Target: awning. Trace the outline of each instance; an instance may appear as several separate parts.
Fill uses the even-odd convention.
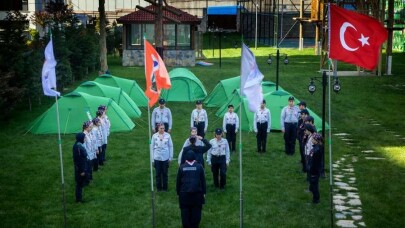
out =
[[[207,15],[237,15],[238,9],[241,7],[239,6],[209,6],[207,10]]]

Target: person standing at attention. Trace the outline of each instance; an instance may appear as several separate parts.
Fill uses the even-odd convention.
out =
[[[153,135],[151,140],[150,147],[151,160],[153,160],[153,165],[156,171],[156,181],[157,191],[168,191],[168,171],[169,165],[173,157],[173,145],[171,137],[169,133],[165,132],[165,128],[164,124],[158,124],[158,132]]]
[[[196,108],[192,111],[191,116],[191,122],[190,127],[196,127],[197,129],[197,135],[202,137],[204,138],[207,130],[208,124],[208,116],[206,110],[205,111],[202,107],[202,102],[201,100],[197,100],[196,103]]]
[[[166,103],[164,99],[159,99],[159,107],[157,107],[153,110],[152,115],[151,122],[152,120],[152,126],[154,133],[158,132],[158,128],[157,125],[160,124],[164,124],[166,132],[171,133],[172,125],[172,117],[171,110],[165,106],[165,102]]]
[[[280,125],[284,134],[285,148],[285,153],[288,155],[293,155],[295,152],[295,143],[297,136],[297,125],[300,114],[300,111],[298,107],[294,105],[294,98],[292,95],[288,100],[288,106],[284,107],[282,110],[280,120]]]
[[[226,134],[226,138],[230,146],[230,148],[231,152],[235,152],[236,148],[235,146],[236,142],[236,133],[238,132],[239,126],[239,119],[236,113],[234,113],[234,107],[231,103],[229,106],[228,104],[228,111],[224,116],[223,123],[223,127],[224,131]]]
[[[205,202],[206,187],[206,183],[204,170],[200,163],[195,160],[195,153],[190,150],[185,152],[186,162],[180,166],[178,170],[176,184],[176,188],[177,194],[179,198],[179,205],[181,212],[182,223],[183,227],[198,228],[201,220],[201,216],[202,206]]]
[[[85,138],[85,134],[81,132],[81,133],[76,134],[76,141],[73,147],[73,157],[74,167],[76,186],[75,192],[76,202],[83,202],[82,197],[82,189],[85,185],[86,181],[86,173],[85,173],[87,158],[87,154],[86,150],[83,145],[84,143]]]
[[[258,110],[254,115],[254,132],[256,133],[257,143],[257,152],[260,153],[265,153],[266,151],[267,137],[267,133],[269,133],[271,128],[271,115],[270,110],[266,108],[266,102],[267,101],[263,100]]]
[[[227,140],[222,138],[222,129],[218,128],[215,131],[215,138],[210,140],[210,144],[213,146],[208,150],[207,155],[207,162],[210,167],[211,165],[211,170],[213,174],[214,185],[217,189],[219,187],[223,192],[226,184],[226,177],[227,167],[229,166],[230,160],[229,144],[228,144]]]

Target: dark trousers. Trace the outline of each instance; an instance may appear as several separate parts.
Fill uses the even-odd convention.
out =
[[[194,125],[193,123],[194,127],[198,128],[197,129],[197,135],[203,137],[204,139],[205,135],[205,130],[204,132],[205,126],[205,122],[194,122]]]
[[[267,137],[267,133],[268,123],[261,123],[257,122],[256,124],[257,128],[257,136],[256,134],[257,142],[257,151],[260,152],[266,152]]]
[[[212,156],[211,159],[211,170],[213,174],[214,185],[215,187],[219,187],[222,189],[225,187],[226,183],[226,175],[227,169],[226,160],[226,156],[224,155],[220,156]]]
[[[302,171],[305,172],[306,172],[306,168],[305,153],[305,145],[300,141],[299,141],[300,157],[301,155]]]
[[[169,128],[169,127],[168,123],[163,123],[165,127],[165,132],[168,132]],[[159,123],[158,122],[155,126],[155,132],[158,132],[158,127]]]
[[[98,171],[98,158],[96,158],[92,160],[93,171]]]
[[[285,132],[284,134],[285,146],[285,150],[286,154],[291,155],[293,155],[295,152],[295,145],[297,134],[297,123],[284,123]]]
[[[82,200],[82,190],[85,185],[86,181],[86,176],[81,176],[78,170],[78,167],[75,166],[75,177],[76,185],[75,192],[76,202],[81,202]]]
[[[318,203],[320,199],[319,186],[319,175],[311,175],[310,178],[310,185],[309,190],[312,192],[313,196],[313,203]]]
[[[235,151],[236,149],[235,145],[236,141],[236,136],[235,129],[236,131],[236,126],[231,124],[227,124],[226,127],[226,132],[227,130],[226,137],[226,138],[228,142],[230,147],[230,151]]]
[[[93,178],[92,174],[93,172],[93,161],[91,160],[87,160],[86,167],[86,173],[88,177],[89,180],[92,180]]]
[[[182,224],[184,228],[198,228],[201,220],[201,216],[202,206],[200,205],[191,205],[183,206],[182,204],[181,208],[181,212]]]
[[[168,174],[169,162],[168,160],[164,161],[154,160],[154,165],[156,172],[156,182],[157,190],[159,191],[164,190],[168,190]]]
[[[99,154],[98,159],[99,165],[102,165],[100,166],[104,165],[105,157],[106,150],[107,146],[107,144],[103,144],[101,148],[101,152]]]

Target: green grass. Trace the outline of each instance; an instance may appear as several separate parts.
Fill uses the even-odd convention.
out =
[[[403,193],[405,185],[405,141],[384,130],[387,128],[405,136],[403,116],[405,109],[405,93],[404,54],[394,53],[393,77],[341,77],[342,91],[338,94],[332,94],[332,131],[350,133],[360,149],[353,149],[337,138],[333,137],[333,159],[337,160],[345,154],[357,156],[360,160],[354,164],[363,211],[364,221],[368,227],[404,227],[405,199]],[[3,227],[59,227],[63,225],[63,213],[59,154],[56,135],[40,135],[24,134],[28,125],[54,102],[52,98],[44,98],[42,106],[36,107],[29,113],[24,103],[11,120],[1,123],[0,142],[0,220]],[[108,164],[95,174],[93,183],[84,189],[85,204],[74,204],[74,185],[71,147],[74,141],[74,135],[62,135],[62,141],[68,222],[69,227],[150,227],[152,220],[148,142],[147,112],[144,108],[142,119],[134,119],[137,125],[131,133],[113,133],[110,138],[107,153]],[[269,137],[267,154],[260,156],[255,152],[255,137],[253,133],[243,132],[243,187],[244,221],[245,227],[330,227],[329,178],[321,179],[321,203],[315,206],[311,204],[311,194],[303,192],[307,187],[304,176],[300,171],[297,154],[288,158],[284,153],[281,132],[272,132]],[[208,190],[201,227],[238,227],[240,198],[239,191],[239,167],[238,154],[233,154],[228,172],[227,192],[214,191],[210,169],[206,170]],[[319,56],[313,56],[314,50],[282,49],[289,55],[290,65],[280,65],[280,85],[301,100],[305,100],[311,109],[321,114],[321,98],[320,83],[316,94],[310,95],[307,91],[309,77],[319,76]],[[218,68],[218,58],[211,58],[212,51],[208,47],[203,53],[209,58],[205,61],[216,63],[211,67],[194,67],[189,69],[205,84],[207,92],[211,92],[218,80],[240,75],[240,49],[228,48],[222,51],[222,69]],[[156,194],[156,227],[179,227],[181,223],[175,187],[177,164],[172,164],[169,173],[169,192]],[[168,102],[168,106],[174,114],[173,138],[176,156],[188,133],[189,115],[194,107],[193,103],[180,103]],[[110,71],[115,75],[137,80],[142,88],[145,84],[143,67],[121,67],[119,58],[109,58]],[[267,80],[275,81],[275,65],[267,66],[266,61],[269,53],[274,53],[276,49],[261,47],[254,51],[260,69]],[[210,121],[209,129],[210,133],[223,122],[214,115],[216,109],[207,109]],[[368,149],[376,150],[377,156],[388,158],[383,161],[367,161],[361,151]],[[339,69],[354,70],[353,66],[339,63]],[[370,125],[370,118],[377,120],[381,126]],[[96,78],[96,73],[92,73],[88,79]],[[214,57],[218,57],[217,49]]]

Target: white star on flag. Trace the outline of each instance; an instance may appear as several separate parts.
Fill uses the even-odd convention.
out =
[[[359,40],[362,44],[362,48],[365,44],[370,45],[368,42],[369,37],[365,37],[362,33],[361,36],[361,38],[357,40]]]

